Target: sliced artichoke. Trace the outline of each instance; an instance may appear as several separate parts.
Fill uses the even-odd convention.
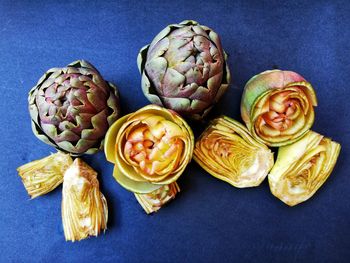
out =
[[[242,96],[241,107],[241,112],[242,118],[254,138],[263,143],[269,146],[277,147],[293,143],[301,138],[311,127],[314,121],[314,108],[317,104],[316,94],[311,84],[298,74],[292,71],[270,70],[261,73],[253,77],[247,82]]]
[[[89,236],[96,236],[103,230],[107,229],[108,211],[106,199],[99,189],[99,183],[97,177],[97,173],[89,166],[80,159],[78,157],[64,174],[62,197],[62,215],[63,227],[66,241],[67,240],[73,241],[85,239]]]
[[[113,176],[123,187],[135,193],[150,193],[163,186],[176,181],[181,175],[190,161],[192,157],[194,142],[194,137],[191,129],[187,123],[175,112],[156,105],[148,105],[135,112],[121,118],[114,123],[108,131],[106,135],[105,152],[107,160],[115,164]]]
[[[176,182],[175,182],[168,185],[165,185],[154,191],[150,193],[146,194],[135,194],[136,199],[148,215],[149,214],[155,212],[157,212],[160,208],[171,200],[174,199],[177,193],[180,192],[180,188]]]
[[[273,153],[264,145],[258,142],[251,136],[246,128],[238,122],[226,116],[223,116],[213,120],[207,129],[203,133],[197,141],[194,150],[194,160],[204,169],[213,176],[234,186],[240,188],[257,186],[262,182],[273,165]]]
[[[309,131],[302,139],[292,144],[285,146],[279,148],[277,160],[274,166],[270,172],[268,178],[272,194],[288,205],[293,206],[305,201],[312,197],[327,179],[331,173],[335,165],[341,148],[340,144],[313,131]]]
[[[66,154],[59,152],[55,153],[42,159],[33,161],[17,168],[17,170],[28,193],[32,199],[45,194],[55,189],[59,185],[63,182],[63,176],[65,172],[68,168],[73,162],[73,161],[69,154]]]

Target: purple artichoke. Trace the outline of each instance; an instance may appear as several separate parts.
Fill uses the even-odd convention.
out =
[[[117,88],[111,83],[105,81],[95,67],[86,61],[82,60],[78,60],[63,68],[54,68],[47,71],[40,79],[35,87],[33,87],[29,93],[29,108],[32,121],[32,128],[34,133],[39,139],[48,144],[53,146],[59,150],[75,155],[80,155],[86,153],[91,154],[99,150],[103,145],[103,139],[109,127],[120,116],[119,97]]]
[[[161,31],[150,44],[141,49],[138,58],[138,66],[142,76],[142,86],[143,92],[150,102],[173,110],[183,115],[196,119],[202,119],[207,114],[228,88],[230,81],[230,72],[227,63],[227,56],[222,48],[219,36],[213,30],[194,21],[188,20],[178,24],[169,25]]]

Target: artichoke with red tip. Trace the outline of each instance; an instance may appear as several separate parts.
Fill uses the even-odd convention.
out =
[[[117,88],[112,83],[105,81],[95,67],[86,61],[82,60],[78,60],[63,68],[54,68],[47,71],[40,79],[35,87],[33,87],[29,93],[29,108],[32,121],[32,128],[34,133],[39,139],[61,151],[75,155],[80,155],[86,153],[94,153],[102,147],[104,136],[109,127],[114,121],[118,119],[120,113],[119,102],[119,96]]]
[[[191,20],[187,20],[179,24],[172,24],[163,29],[154,39],[151,44],[146,46],[141,49],[138,57],[138,66],[142,76],[142,89],[144,94],[150,102],[173,110],[182,115],[190,117],[194,119],[201,119],[206,116],[213,106],[221,97],[228,88],[230,81],[230,72],[227,63],[227,56],[222,47],[218,34],[208,27]]]

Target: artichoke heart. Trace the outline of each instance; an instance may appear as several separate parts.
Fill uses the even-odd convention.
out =
[[[273,168],[270,172],[268,178],[272,194],[288,205],[293,206],[305,201],[312,197],[327,179],[331,173],[335,165],[341,148],[340,144],[313,131],[309,131],[303,138],[293,144],[279,148],[277,160]]]
[[[106,230],[107,227],[108,211],[106,199],[99,189],[99,183],[97,179],[97,173],[89,166],[80,159],[78,157],[64,174],[62,204],[62,215],[63,227],[66,240],[74,241],[81,240],[90,236],[97,236],[102,230]]]
[[[238,122],[226,116],[222,116],[212,121],[210,125],[203,133],[197,141],[195,145],[194,154],[194,159],[202,168],[215,177],[237,187],[241,188],[258,186],[262,182],[273,165],[273,153],[264,145],[254,140],[245,127]]]
[[[317,105],[317,101],[316,94],[311,84],[305,80],[302,76],[295,72],[278,70],[269,70],[252,77],[246,84],[242,97],[241,106],[241,116],[252,136],[257,140],[269,146],[276,147],[287,145],[297,141],[309,131],[314,121],[314,109]]]
[[[63,176],[65,172],[68,168],[73,162],[73,161],[70,155],[59,152],[55,153],[42,159],[33,161],[17,168],[17,170],[28,193],[32,199],[45,194],[55,189],[59,185],[63,182]]]
[[[117,181],[125,188],[135,193],[143,194],[150,193],[165,185],[173,183],[181,176],[192,157],[194,142],[194,137],[191,129],[184,119],[183,119],[175,112],[156,105],[148,105],[135,112],[118,119],[111,127],[106,134],[105,147],[105,152],[107,160],[115,164],[113,175]]]
[[[157,212],[163,205],[167,203],[171,200],[174,199],[177,193],[180,192],[180,188],[176,182],[174,182],[168,185],[165,185],[154,191],[150,193],[144,194],[135,194],[136,199],[148,215],[149,214],[155,212]]]

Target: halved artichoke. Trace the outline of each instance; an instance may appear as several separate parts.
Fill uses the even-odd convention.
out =
[[[74,241],[81,240],[90,236],[96,236],[103,230],[107,230],[108,210],[106,199],[99,189],[99,183],[97,177],[97,173],[89,166],[80,159],[78,157],[69,168],[65,172],[64,177],[62,195],[62,219],[64,232],[66,240]]]
[[[194,139],[192,131],[188,124],[175,112],[155,105],[148,105],[131,114],[125,116],[116,121],[107,132],[105,144],[105,152],[107,160],[115,164],[113,176],[122,186],[130,191],[137,193],[149,193],[163,186],[176,181],[181,175],[192,158]]]
[[[309,131],[302,139],[292,144],[285,146],[279,148],[277,160],[268,177],[271,193],[288,205],[293,206],[305,201],[312,197],[315,193],[322,185],[330,175],[335,165],[341,148],[340,144],[313,131]]]
[[[55,153],[42,159],[33,161],[17,168],[17,170],[28,193],[32,199],[45,194],[55,189],[59,185],[63,182],[63,177],[65,172],[68,168],[73,162],[73,161],[70,155],[59,152]]]
[[[136,199],[148,215],[149,214],[155,212],[157,212],[160,208],[171,200],[174,199],[177,193],[180,192],[180,188],[176,182],[174,182],[168,185],[165,185],[154,191],[150,193],[144,194],[135,194]]]
[[[213,176],[234,186],[240,188],[257,186],[262,182],[273,165],[273,153],[264,145],[258,142],[251,136],[246,128],[238,122],[226,116],[222,116],[213,120],[209,126],[202,134],[195,144],[194,153],[194,160],[204,169]]]
[[[315,92],[311,84],[298,74],[292,71],[268,70],[253,77],[247,82],[242,96],[241,107],[241,112],[242,118],[254,138],[263,143],[269,146],[277,147],[293,143],[302,137],[311,127],[314,121],[314,111],[313,107],[318,105]]]

